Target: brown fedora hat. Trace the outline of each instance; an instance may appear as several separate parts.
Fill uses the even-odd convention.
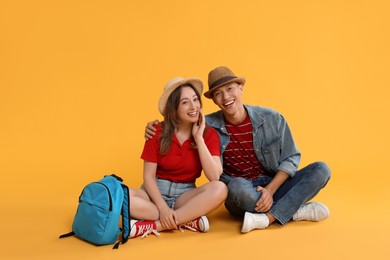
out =
[[[203,84],[201,80],[197,78],[185,78],[177,77],[172,79],[166,84],[166,85],[161,96],[160,97],[158,104],[158,106],[160,113],[164,116],[165,107],[168,99],[172,92],[177,88],[182,85],[189,84],[193,86],[198,92],[201,95],[203,91]]]
[[[241,77],[237,77],[229,68],[224,66],[220,66],[210,71],[208,75],[208,82],[209,90],[203,94],[207,98],[212,98],[212,91],[213,91],[222,86],[226,85],[230,83],[236,82],[240,84],[244,85],[246,81],[245,78]]]

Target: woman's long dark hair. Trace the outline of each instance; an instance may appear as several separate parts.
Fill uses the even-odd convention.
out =
[[[191,84],[187,83],[178,87],[172,92],[168,98],[165,108],[164,113],[164,120],[162,123],[162,131],[159,137],[160,143],[160,154],[166,154],[171,146],[172,138],[175,132],[179,125],[179,117],[177,112],[183,87],[191,87],[195,92],[198,98],[200,103],[200,107],[202,107],[202,103],[200,94]]]

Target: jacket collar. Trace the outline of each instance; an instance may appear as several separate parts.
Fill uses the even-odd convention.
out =
[[[264,122],[264,118],[262,114],[252,106],[248,105],[244,105],[245,108],[248,114],[252,124],[253,128],[257,128],[261,126]]]
[[[212,127],[215,128],[221,129],[225,127],[224,117],[223,114],[222,110],[220,110],[216,112],[209,115],[208,114],[206,118],[207,120],[207,124]],[[253,127],[256,128],[260,127],[264,122],[264,119],[262,115],[256,110],[255,110],[253,106],[248,105],[244,105],[244,109],[245,108],[247,112]]]

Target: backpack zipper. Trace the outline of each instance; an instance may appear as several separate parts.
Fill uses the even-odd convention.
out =
[[[104,183],[98,182],[94,182],[92,183],[103,185],[107,191],[107,192],[109,196],[109,211],[112,211],[112,198],[109,188]],[[81,200],[82,202],[81,197],[83,193],[85,188],[84,188],[79,197],[79,203]]]
[[[111,194],[109,189],[104,183],[98,182],[96,182],[104,186],[105,187],[107,191],[109,196],[110,204],[109,211],[112,211],[112,203],[113,205],[112,200]]]

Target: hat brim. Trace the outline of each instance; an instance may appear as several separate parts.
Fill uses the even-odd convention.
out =
[[[221,84],[216,86],[204,93],[204,96],[207,98],[212,99],[212,93],[218,89],[218,88],[235,82],[240,84],[243,85],[245,84],[246,80],[246,79],[242,77],[238,77],[224,82]]]
[[[162,115],[164,116],[164,112],[167,101],[172,92],[180,86],[186,84],[190,84],[196,89],[200,96],[203,92],[203,84],[201,80],[196,78],[183,78],[181,79],[176,81],[172,83],[172,84],[165,88],[159,100],[158,105],[159,110]]]

